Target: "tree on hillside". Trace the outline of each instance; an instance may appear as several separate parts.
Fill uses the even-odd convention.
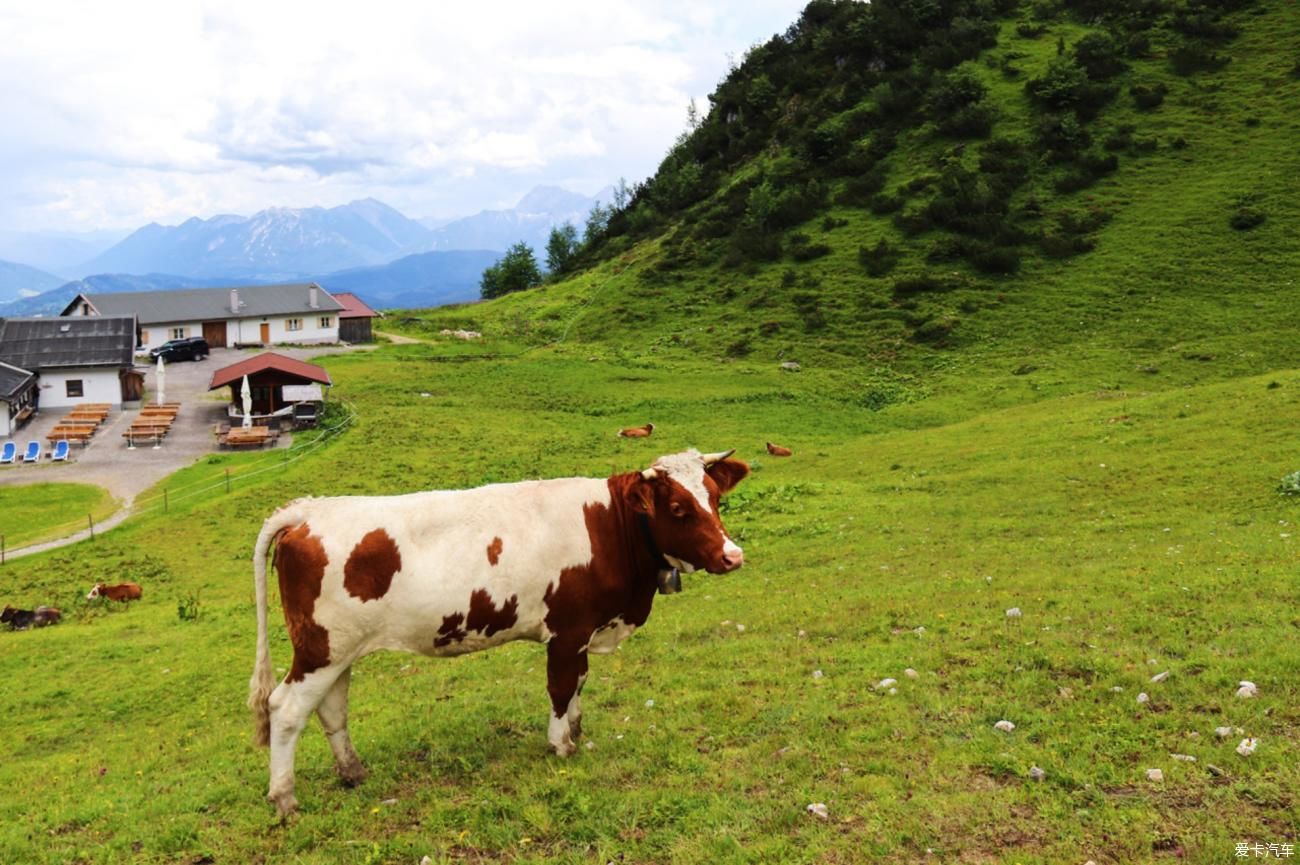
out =
[[[597,202],[592,208],[588,216],[584,231],[583,242],[584,246],[591,247],[602,238],[607,229],[610,217],[613,212],[613,208],[607,208]]]
[[[502,258],[484,271],[480,281],[481,295],[484,299],[496,298],[506,294],[534,287],[542,283],[541,274],[531,247],[521,240],[510,247]]]
[[[552,228],[546,246],[546,259],[548,271],[553,278],[565,274],[571,266],[580,247],[577,230],[571,223],[566,221],[563,225]]]

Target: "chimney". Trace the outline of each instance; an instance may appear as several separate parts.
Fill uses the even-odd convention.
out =
[[[309,305],[312,309],[316,309],[319,307],[318,298],[318,290],[316,284],[309,285]]]
[[[230,308],[231,312],[237,314],[239,310],[239,298],[237,289],[231,287],[230,292]]]

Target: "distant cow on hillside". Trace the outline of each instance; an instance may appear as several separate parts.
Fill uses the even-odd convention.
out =
[[[654,423],[648,423],[642,426],[622,429],[618,434],[621,437],[636,438],[643,437],[647,437],[651,435],[655,427]]]
[[[573,755],[581,727],[580,693],[588,673],[588,653],[608,653],[647,621],[656,591],[674,589],[679,571],[729,572],[743,565],[744,553],[729,537],[719,517],[719,500],[749,473],[748,466],[724,453],[704,455],[693,450],[658,458],[650,468],[606,478],[568,478],[395,496],[300,499],[275,512],[262,526],[253,555],[258,623],[257,656],[249,694],[258,743],[271,745],[269,798],[283,815],[295,811],[294,758],[297,739],[313,711],[319,715],[344,783],[358,784],[367,774],[348,737],[347,717],[350,668],[358,659],[381,648],[436,656],[459,655],[522,639],[546,643],[548,688],[551,704],[548,741],[558,756]],[[276,686],[273,677],[267,614],[267,555],[274,542],[281,601],[294,656],[288,675]]]
[[[0,623],[7,623],[12,630],[25,630],[33,627],[38,628],[57,623],[61,620],[61,611],[53,607],[41,606],[34,611],[22,610],[7,605],[0,615]]]
[[[133,600],[140,600],[142,596],[142,588],[132,581],[112,586],[102,583],[97,583],[87,595],[87,600],[93,600],[100,597],[123,602]]]

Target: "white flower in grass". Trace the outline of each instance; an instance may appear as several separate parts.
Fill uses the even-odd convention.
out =
[[[1154,782],[1162,782],[1164,778],[1162,770],[1158,768],[1148,768],[1145,774],[1147,780]]]
[[[1236,748],[1236,752],[1243,757],[1251,756],[1256,750],[1258,742],[1256,738],[1250,737],[1242,740]]]
[[[1239,682],[1239,687],[1236,693],[1236,697],[1241,698],[1255,698],[1258,694],[1258,689],[1256,685],[1249,681],[1243,680]]]
[[[1009,733],[1013,731],[1016,727],[1016,725],[1008,720],[1003,719],[993,725],[996,730]]]
[[[823,803],[810,803],[806,808],[807,813],[821,820],[829,820],[829,814],[827,806]]]

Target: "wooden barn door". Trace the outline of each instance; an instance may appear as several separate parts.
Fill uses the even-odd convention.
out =
[[[270,344],[270,324],[264,321],[260,326],[260,337],[262,344]]]
[[[227,326],[225,321],[210,321],[202,323],[202,333],[203,337],[208,343],[210,348],[223,348],[227,346]]]

